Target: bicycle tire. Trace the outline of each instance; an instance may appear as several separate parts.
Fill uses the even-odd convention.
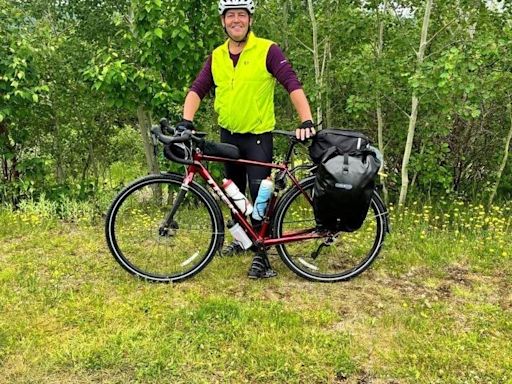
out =
[[[170,230],[162,232],[161,224],[182,187],[183,175],[171,174],[152,175],[140,178],[123,189],[113,201],[107,213],[105,224],[105,233],[108,246],[115,260],[128,272],[145,280],[155,282],[178,282],[190,278],[202,270],[212,259],[216,250],[222,245],[224,237],[224,226],[222,214],[217,203],[204,187],[192,181],[186,189],[186,194],[176,213]]]
[[[374,191],[366,220],[360,230],[351,233],[339,232],[335,242],[330,245],[319,247],[328,240],[329,236],[323,238],[298,242],[276,245],[277,250],[284,263],[296,274],[311,281],[324,282],[336,282],[348,280],[358,275],[368,268],[379,254],[386,234],[388,230],[387,212],[379,195]],[[301,192],[301,188],[311,196],[314,184],[315,177],[311,176],[299,182],[300,188],[294,185],[283,196],[278,205],[273,225],[273,233],[276,238],[282,237],[284,233],[307,229],[314,229],[316,225],[312,206]],[[313,258],[314,250],[323,250],[317,257]],[[361,243],[365,241],[371,244]]]

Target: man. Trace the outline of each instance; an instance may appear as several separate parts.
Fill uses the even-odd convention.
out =
[[[301,125],[296,132],[297,138],[303,140],[315,134],[310,107],[301,85],[295,73],[279,47],[272,41],[256,37],[251,31],[255,7],[252,0],[219,0],[219,13],[222,25],[228,37],[225,43],[215,49],[207,59],[201,71],[192,85],[185,99],[182,122],[177,125],[189,129],[193,129],[193,119],[202,99],[214,86],[215,90],[215,109],[221,129],[221,142],[232,144],[238,146],[242,158],[264,162],[272,162],[273,141],[271,132],[275,127],[274,104],[274,95],[275,79],[279,81],[287,91],[301,121]],[[261,181],[270,175],[270,169],[256,166],[243,166],[225,163],[226,178],[233,180],[243,194],[248,180],[251,197],[255,201]],[[259,250],[255,255],[248,273],[250,278],[263,278],[275,276],[265,253]],[[232,255],[242,250],[237,243],[232,243],[223,251],[223,255]],[[253,225],[257,227],[261,222],[253,221]]]

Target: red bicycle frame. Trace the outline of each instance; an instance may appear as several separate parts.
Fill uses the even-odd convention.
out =
[[[243,228],[256,246],[260,247],[264,247],[311,239],[322,238],[326,235],[314,231],[315,228],[287,233],[278,238],[270,238],[269,233],[271,218],[273,217],[277,201],[277,193],[274,192],[268,205],[264,219],[260,230],[257,233],[245,216],[232,201],[226,193],[219,186],[200,161],[229,162],[239,164],[252,165],[275,169],[285,173],[312,205],[311,197],[303,190],[298,181],[288,167],[286,162],[279,164],[240,159],[233,159],[221,157],[205,155],[199,152],[193,154],[194,164],[188,166],[183,185],[188,186],[196,174],[203,178],[224,203],[226,203],[232,213],[234,218]]]

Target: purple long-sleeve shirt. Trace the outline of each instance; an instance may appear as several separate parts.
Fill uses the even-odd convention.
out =
[[[267,71],[274,76],[287,91],[289,93],[302,88],[300,81],[299,81],[295,72],[278,45],[272,44],[267,54],[266,63]],[[190,91],[194,91],[202,100],[215,85],[211,68],[212,60],[211,54],[207,59],[201,70],[190,88]],[[241,53],[233,55],[230,51],[230,56],[233,62],[235,68],[237,64]]]

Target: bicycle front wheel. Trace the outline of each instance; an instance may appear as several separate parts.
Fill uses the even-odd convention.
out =
[[[116,261],[129,272],[146,280],[158,282],[177,282],[191,277],[203,269],[211,260],[215,252],[222,243],[224,234],[222,215],[217,203],[205,189],[195,182],[190,183],[188,187],[182,186],[183,176],[171,174],[145,176],[128,186],[116,197],[107,214],[105,230],[108,246]]]
[[[294,272],[300,276],[310,280],[322,282],[335,282],[347,280],[359,274],[369,267],[379,253],[387,230],[387,213],[380,197],[374,192],[371,202],[370,207],[363,225],[359,230],[350,233],[342,232],[327,234],[322,238],[278,245],[277,250],[286,265]],[[316,224],[312,206],[300,189],[295,187],[289,190],[283,197],[277,210],[274,226],[275,237],[282,237],[292,233],[314,231]],[[314,176],[301,181],[300,185],[304,192],[311,197],[314,184]]]

